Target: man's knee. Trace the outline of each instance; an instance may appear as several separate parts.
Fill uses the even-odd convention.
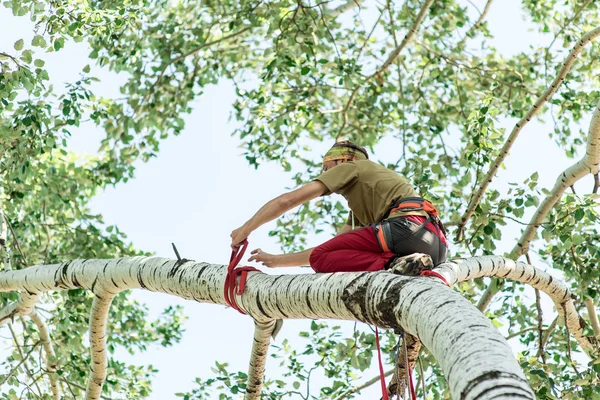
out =
[[[309,257],[309,262],[312,269],[316,272],[325,272],[327,271],[323,271],[322,266],[323,257],[325,253],[324,249],[323,249],[322,245],[321,245],[314,248]]]

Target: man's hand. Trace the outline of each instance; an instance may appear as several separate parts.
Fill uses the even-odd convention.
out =
[[[264,252],[260,248],[252,251],[251,256],[248,261],[253,261],[261,263],[266,267],[273,268],[278,266],[277,262],[278,256]]]
[[[246,226],[247,225],[244,225],[234,230],[233,230],[230,236],[232,240],[231,244],[231,248],[234,250],[238,248],[244,240],[246,240],[251,232]]]

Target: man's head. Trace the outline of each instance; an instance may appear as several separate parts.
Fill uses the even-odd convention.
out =
[[[347,161],[364,160],[368,159],[368,152],[362,147],[358,146],[350,141],[341,141],[335,143],[329,151],[325,155],[323,161],[323,171],[326,171],[334,166]]]

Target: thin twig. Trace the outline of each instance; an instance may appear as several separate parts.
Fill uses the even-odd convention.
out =
[[[40,343],[40,341],[37,341],[32,347],[25,356],[21,355],[21,361],[13,368],[11,370],[8,374],[4,376],[2,382],[0,382],[0,386],[9,380],[12,375],[24,364],[29,357]]]
[[[543,345],[545,346],[548,342],[550,336],[556,327],[558,322],[558,316],[556,316],[552,322],[546,330],[545,329],[545,334],[543,340]]]
[[[85,387],[76,383],[68,381],[65,379],[61,377],[58,377],[58,380],[66,384],[70,387],[71,386],[73,386],[83,391],[87,390],[86,389]],[[103,395],[99,396],[103,399],[108,400],[114,400],[113,398]],[[71,392],[73,395],[74,397],[74,394],[71,390]]]
[[[475,23],[465,34],[465,38],[467,37],[480,27],[489,10],[490,7],[493,0],[488,0],[485,6],[478,19]]]
[[[5,220],[9,228],[16,245],[17,248],[22,258],[24,266],[28,266],[29,265],[24,254],[22,250],[18,239],[16,235],[10,222],[6,216],[6,214],[3,214]]]
[[[358,392],[380,381],[380,376],[378,375],[358,386],[352,388],[343,393],[333,400],[342,400],[346,398],[350,395]],[[384,376],[387,377],[394,373],[395,368],[392,368],[384,373]]]
[[[16,333],[15,333],[11,323],[9,323],[8,326],[14,341],[16,347],[23,361],[22,363],[25,370],[27,374],[34,383],[38,391],[39,397],[42,398],[42,392],[39,386],[35,380],[31,371],[27,365],[27,358],[25,357],[18,340]],[[31,354],[32,349],[27,355]],[[39,340],[36,344],[36,347],[39,342]]]
[[[536,306],[538,315],[537,316],[538,324],[537,322],[539,346],[538,351],[538,357],[541,357],[543,363],[546,364],[546,360],[544,348],[543,337],[543,315],[541,305],[541,298],[539,289],[535,288]],[[528,264],[532,265],[528,252],[525,255]]]
[[[6,57],[10,59],[17,65],[18,69],[21,69],[22,67],[18,61],[17,61],[16,57],[12,56],[9,54],[2,52],[0,52],[0,56],[2,56]]]
[[[146,102],[156,86],[160,83],[168,67],[198,52],[207,47],[217,44],[221,42],[238,36],[246,32],[252,28],[247,27],[239,31],[210,42],[205,43],[200,46],[178,56],[171,60],[163,67],[156,80],[150,87],[147,91],[145,96],[136,108],[138,111],[142,105]]]
[[[421,358],[419,355],[418,359],[419,369],[420,378],[422,386],[422,391],[423,399],[427,399],[427,394],[423,367]]]
[[[399,46],[393,50],[381,67],[363,81],[361,85],[357,85],[351,94],[346,105],[345,106],[342,115],[343,121],[336,137],[336,139],[341,136],[347,124],[347,113],[353,103],[354,99],[362,85],[363,85],[385,72],[396,59],[402,50],[413,37],[433,2],[433,0],[426,0],[409,31],[405,36]]]

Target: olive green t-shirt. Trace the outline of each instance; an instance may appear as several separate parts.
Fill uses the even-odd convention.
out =
[[[359,160],[342,163],[328,170],[315,179],[323,183],[329,191],[324,194],[336,193],[340,194],[346,199],[351,210],[362,226],[380,222],[387,211],[392,205],[402,198],[418,196],[411,184],[404,178],[395,172],[369,160]],[[427,215],[424,211],[408,212],[396,212],[390,216],[411,215]]]

